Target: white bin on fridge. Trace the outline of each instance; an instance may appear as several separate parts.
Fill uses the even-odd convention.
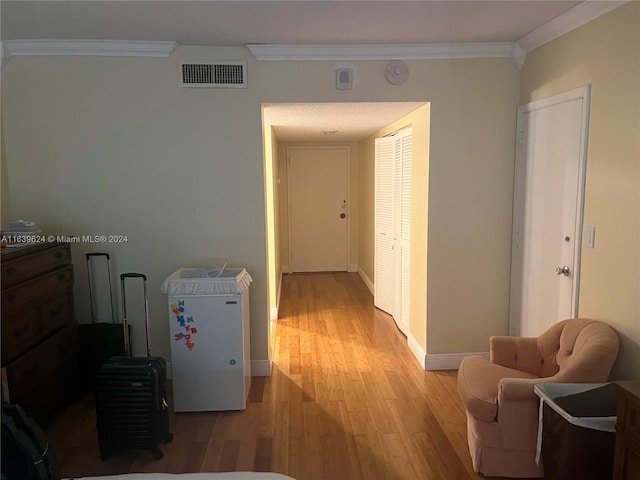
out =
[[[252,280],[244,268],[213,268],[182,268],[166,278],[162,285],[162,291],[168,295],[174,410],[178,412],[200,411],[245,410],[251,380],[250,360],[249,286]]]

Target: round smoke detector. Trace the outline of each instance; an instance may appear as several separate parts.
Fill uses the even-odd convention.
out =
[[[399,85],[404,83],[408,79],[409,70],[407,64],[401,61],[392,61],[387,64],[385,71],[385,75],[388,82],[395,85]]]

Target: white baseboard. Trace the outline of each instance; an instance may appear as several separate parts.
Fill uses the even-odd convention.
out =
[[[357,264],[350,264],[348,268],[348,272],[358,272],[359,270],[359,268]]]
[[[374,285],[370,278],[366,275],[362,269],[358,268],[357,272],[373,296],[374,292]]]
[[[278,318],[278,309],[277,307],[273,307],[271,308],[270,309],[270,321],[276,321]]]
[[[410,350],[421,366],[425,369],[425,361],[426,353],[415,339],[410,333],[407,337],[407,343]]]
[[[434,354],[426,354],[424,360],[425,370],[457,370],[464,357],[471,355],[477,355],[489,359],[489,352],[469,352],[467,353],[456,353]]]
[[[422,348],[414,337],[410,333],[407,337],[407,343],[410,350],[419,363],[424,369],[429,371],[436,370],[457,370],[464,357],[471,355],[477,355],[489,359],[489,353],[487,352],[450,353],[442,354],[427,354]]]
[[[251,375],[255,377],[259,377],[261,376],[265,377],[271,375],[271,360],[251,360]]]

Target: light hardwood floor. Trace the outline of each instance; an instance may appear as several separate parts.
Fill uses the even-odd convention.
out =
[[[178,413],[171,416],[174,442],[163,446],[164,458],[156,462],[147,451],[126,453],[105,461],[100,460],[97,444],[93,398],[88,394],[60,415],[47,431],[61,465],[63,477],[98,475],[131,472],[155,472],[272,471],[289,474],[298,480],[417,479],[448,480],[485,478],[473,473],[466,442],[465,415],[456,390],[456,371],[425,372],[409,351],[405,338],[397,329],[391,317],[373,307],[373,297],[356,273],[285,275],[283,279],[280,317],[275,326],[273,344],[273,369],[271,377],[254,377],[248,407],[244,412]]]

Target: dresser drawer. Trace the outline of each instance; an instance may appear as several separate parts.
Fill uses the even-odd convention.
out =
[[[78,364],[77,359],[72,359],[66,363],[58,366],[55,372],[49,376],[43,381],[36,384],[26,385],[20,389],[15,389],[11,396],[12,401],[21,405],[34,420],[46,422],[50,418],[50,414],[66,403],[78,400],[79,389],[77,380],[78,372]]]
[[[14,361],[5,366],[2,370],[3,384],[3,393],[9,397],[4,399],[13,402],[17,398],[26,394],[32,386],[43,382],[57,370],[59,366],[77,356],[78,348],[78,328],[76,324],[70,324],[63,329]]]
[[[68,244],[62,244],[54,247],[45,249],[31,254],[9,259],[2,262],[1,269],[1,279],[3,289],[31,278],[71,263],[70,249]]]
[[[4,365],[36,344],[49,335],[68,323],[73,321],[73,294],[69,288],[66,292],[13,308],[7,308],[3,310],[1,323],[2,343],[2,364]],[[56,292],[43,292],[52,294]]]
[[[2,346],[2,363],[3,365],[13,359],[39,341],[40,336],[39,321],[39,308],[25,308],[20,311],[19,314],[3,313],[1,324]]]
[[[73,295],[71,291],[68,291],[44,303],[40,308],[40,328],[42,336],[46,336],[59,328],[73,319]]]
[[[68,265],[41,276],[31,281],[20,284],[2,291],[2,309],[12,309],[25,304],[35,302],[51,294],[51,292],[71,290],[73,282],[73,269],[71,265]]]

